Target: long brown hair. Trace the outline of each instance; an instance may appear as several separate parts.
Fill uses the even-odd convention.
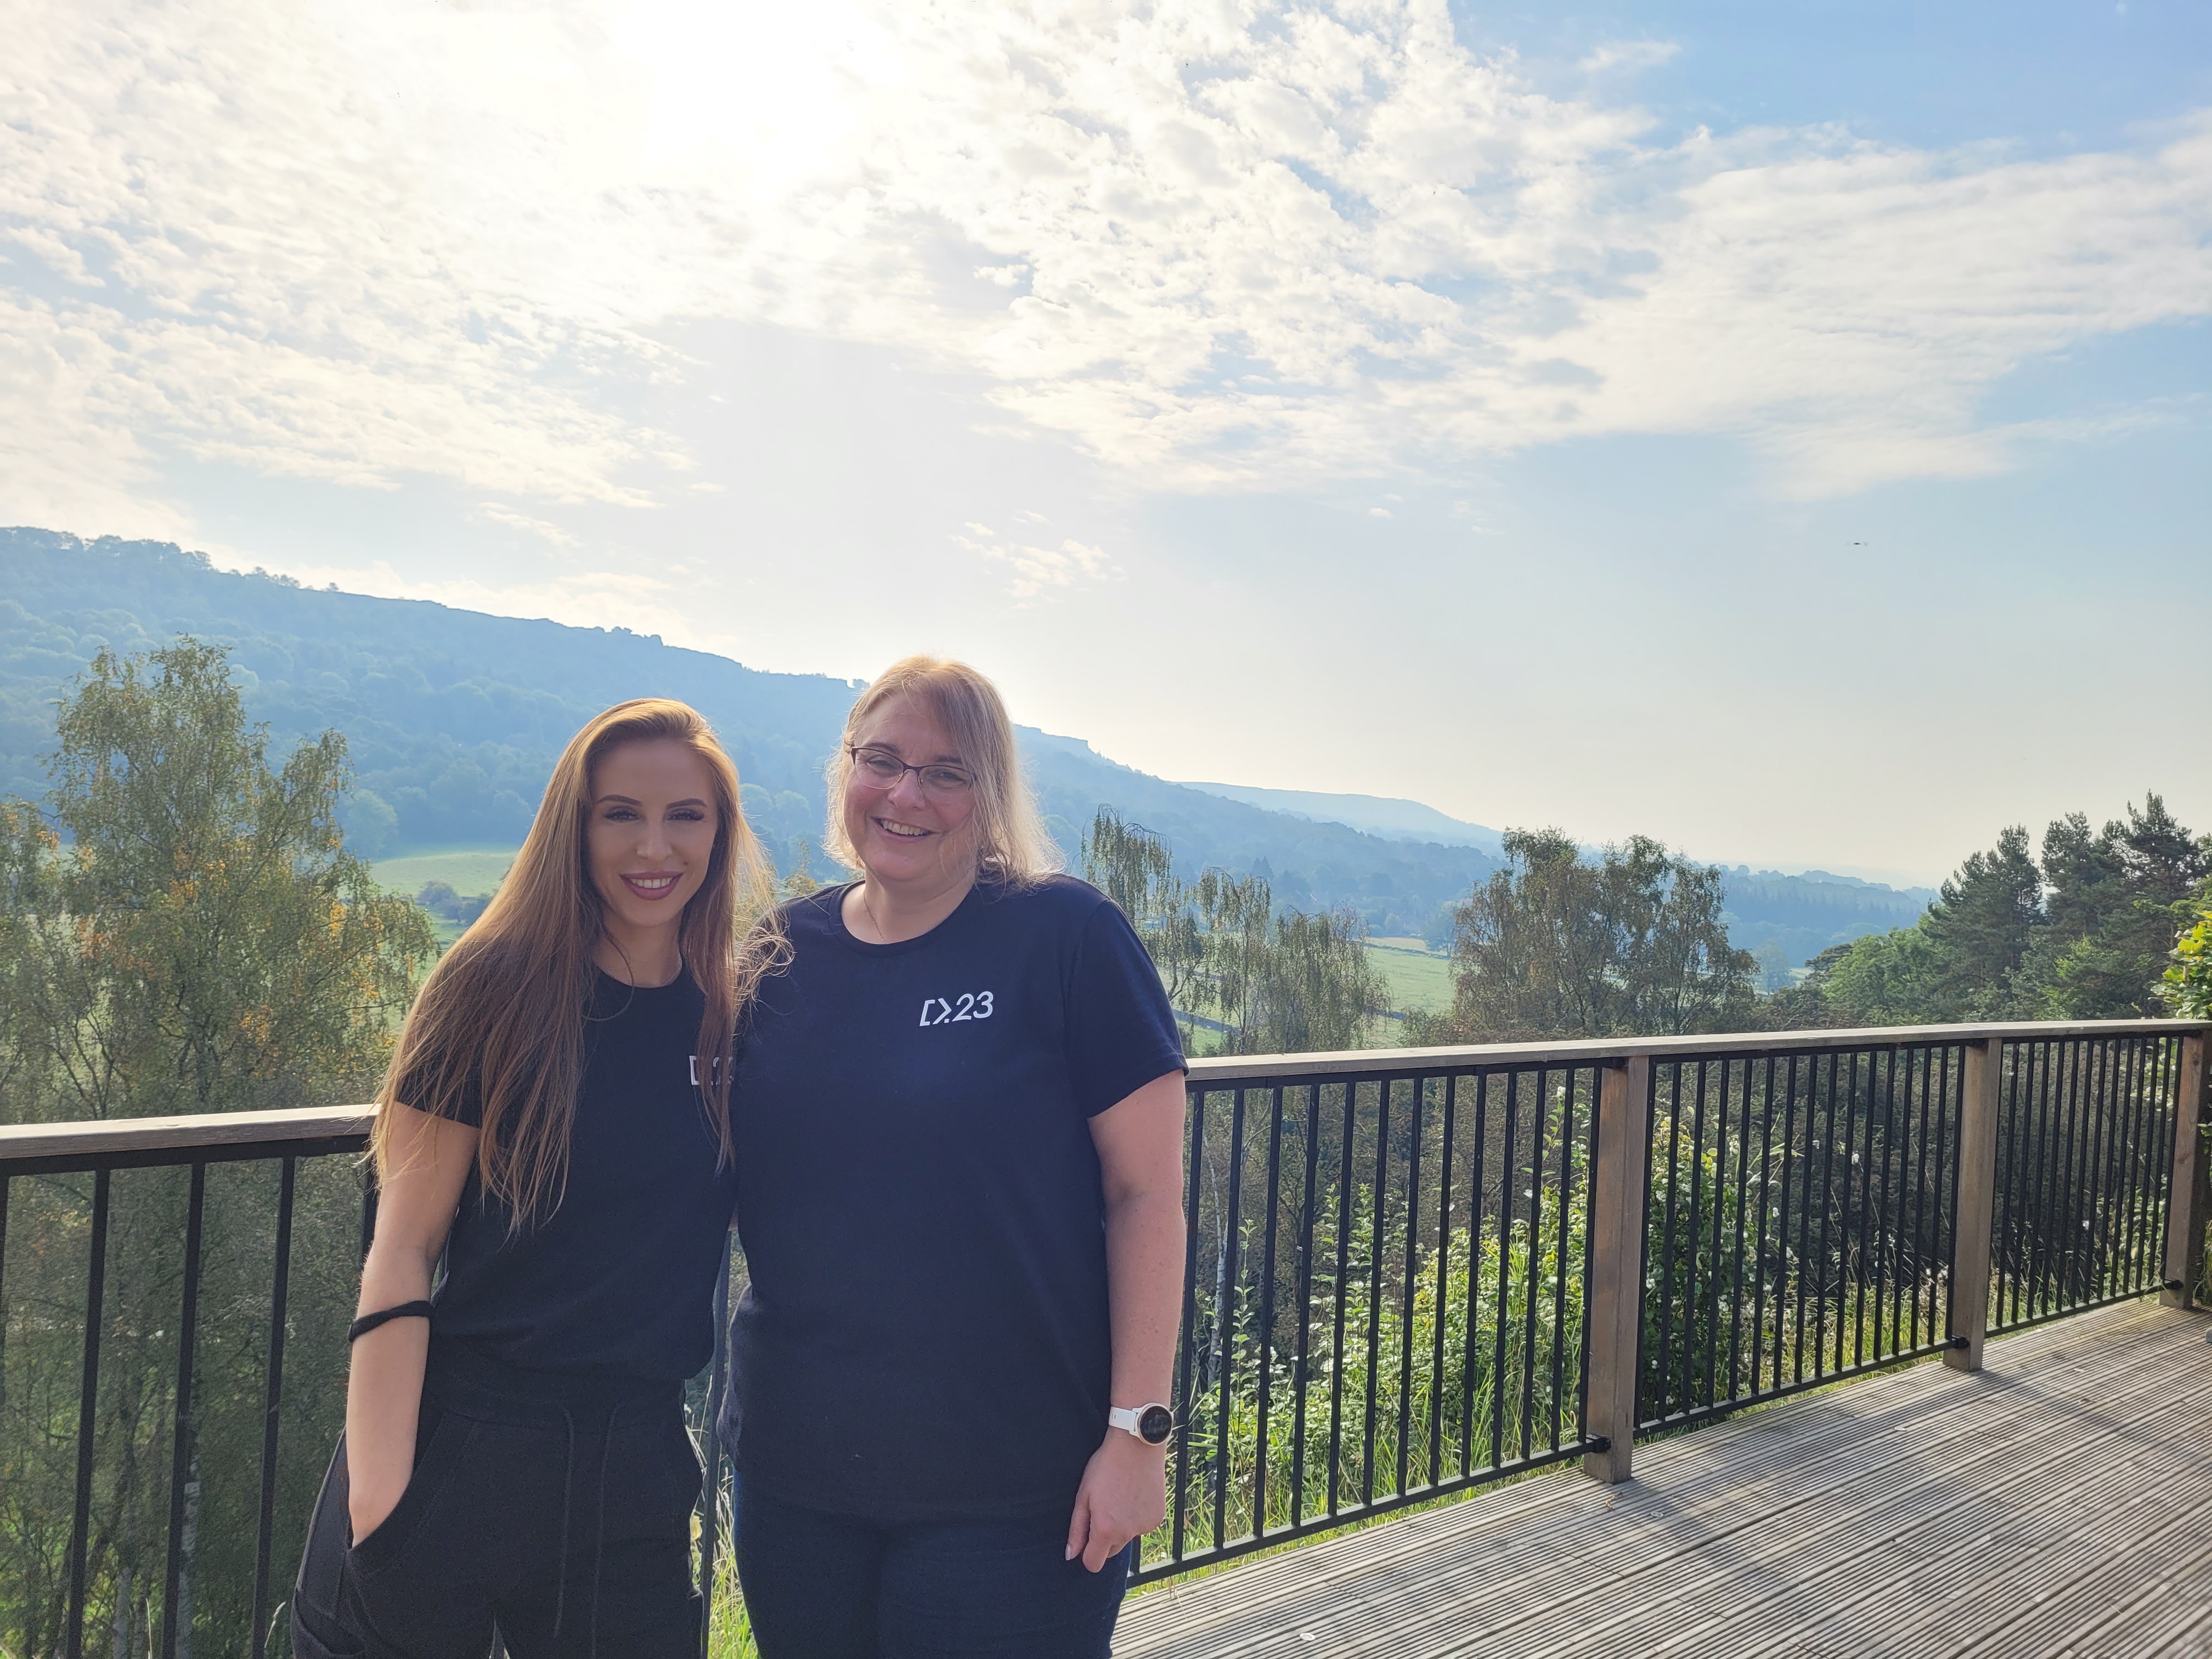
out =
[[[588,872],[586,838],[595,766],[618,745],[665,738],[684,743],[707,764],[717,806],[716,836],[704,881],[678,921],[682,960],[704,995],[705,1010],[696,1048],[695,1080],[725,1163],[732,1156],[728,1103],[736,1022],[781,940],[773,928],[738,933],[769,908],[773,891],[766,865],[742,812],[738,771],[704,720],[680,701],[646,698],[621,702],[594,718],[571,739],[554,769],[528,837],[486,909],[433,969],[410,1012],[378,1097],[380,1107],[398,1102],[434,1115],[454,1117],[466,1091],[478,1090],[482,1112],[475,1161],[484,1189],[508,1205],[517,1227],[552,1212],[565,1193],[572,1121],[584,1059],[584,1027],[593,986],[593,951],[603,930],[603,902]],[[371,1141],[380,1179],[391,1174],[390,1115],[380,1112]]]
[[[975,826],[978,877],[1018,888],[1030,887],[1062,867],[1060,851],[1046,830],[1022,769],[1012,724],[994,682],[967,664],[940,657],[915,654],[891,665],[868,686],[852,707],[828,775],[830,795],[823,850],[847,868],[860,869],[858,855],[844,827],[844,794],[853,768],[852,748],[866,720],[886,702],[901,696],[913,696],[935,714],[975,781],[971,823]]]

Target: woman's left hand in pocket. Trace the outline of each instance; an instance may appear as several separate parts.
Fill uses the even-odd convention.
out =
[[[1081,1557],[1085,1569],[1095,1573],[1133,1539],[1145,1535],[1160,1524],[1165,1512],[1164,1449],[1150,1446],[1134,1436],[1113,1429],[1090,1458],[1077,1495],[1066,1542],[1066,1559]]]

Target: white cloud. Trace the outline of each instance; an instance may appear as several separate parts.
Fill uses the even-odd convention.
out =
[[[1795,494],[1832,494],[1899,477],[1972,475],[2010,465],[2018,439],[1977,418],[1988,389],[2021,363],[2094,336],[2212,311],[2212,125],[2136,151],[2023,161],[1868,146],[1838,132],[1760,131],[1653,147],[1634,106],[1538,94],[1511,64],[1463,49],[1439,0],[1314,6],[1169,0],[1141,12],[1098,0],[1037,10],[583,1],[552,10],[264,0],[207,8],[75,0],[15,29],[0,127],[0,462],[16,501],[160,515],[154,468],[169,455],[376,489],[426,474],[514,500],[647,505],[690,487],[686,441],[630,418],[636,389],[687,373],[659,339],[684,320],[730,318],[894,346],[984,379],[1003,416],[1067,439],[1151,489],[1283,488],[1406,468],[1460,471],[1471,457],[1592,433],[1739,433]],[[1601,47],[1586,69],[1636,68],[1665,48],[1638,41]]]
[[[494,502],[480,502],[473,515],[479,520],[496,524],[530,533],[559,547],[578,546],[577,538],[556,525],[519,512]]]
[[[1025,605],[1044,597],[1052,590],[1070,588],[1098,581],[1118,579],[1123,574],[1101,548],[1067,538],[1055,549],[998,538],[988,527],[972,522],[964,527],[975,535],[956,533],[951,538],[957,544],[989,562],[1009,568],[1008,592]]]

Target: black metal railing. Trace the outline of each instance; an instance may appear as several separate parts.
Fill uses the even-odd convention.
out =
[[[2008,1044],[1999,1120],[1990,1330],[2014,1328],[2161,1289],[2175,1126],[2181,1114],[2182,1038],[2177,1035],[2140,1032],[2112,1036],[2067,1036]]]
[[[1672,1058],[1651,1066],[1651,1190],[1648,1214],[1638,1424],[1643,1430],[1681,1425],[1948,1344],[1963,1055],[1960,1043],[1936,1042],[1808,1048]]]
[[[1148,1544],[1140,1577],[1158,1577],[1581,1452],[1584,1436],[1585,1299],[1596,1073],[1595,1065],[1393,1064],[1372,1055],[1369,1067],[1310,1076],[1277,1070],[1255,1087],[1201,1063],[1190,1088],[1187,1207],[1190,1224],[1176,1384],[1178,1414],[1167,1523]]]
[[[1186,1260],[1167,1522],[1145,1545],[1140,1578],[1160,1577],[1579,1455],[1618,1456],[1631,1439],[1980,1337],[1960,1335],[1966,1176],[1985,1156],[1987,1328],[1999,1330],[2178,1285],[2169,1190],[2203,1112],[2203,1026],[2140,1023],[1674,1039],[1198,1060],[1190,1077]],[[288,1651],[283,1606],[305,1518],[343,1411],[344,1332],[374,1207],[358,1160],[368,1117],[353,1109],[0,1129],[0,1648],[27,1654],[268,1655]],[[720,1353],[690,1398],[708,1480],[698,1533],[701,1583],[726,1598],[725,1455],[710,1429],[726,1375]],[[1598,1158],[1613,1134],[1646,1154],[1616,1179],[1606,1212]],[[1593,1328],[1601,1294],[1629,1297],[1619,1337]],[[1971,1089],[1981,1088],[1994,1121],[1978,1154]],[[734,1255],[718,1295],[717,1327],[744,1269]]]

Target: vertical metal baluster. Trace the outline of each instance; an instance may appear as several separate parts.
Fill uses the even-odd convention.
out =
[[[360,1241],[360,1254],[364,1262],[371,1248],[379,1205],[379,1191],[374,1163],[363,1164],[363,1191]]]
[[[0,1171],[0,1407],[4,1407],[6,1397],[5,1343],[7,1329],[7,1305],[4,1291],[6,1250],[9,1201],[12,1187],[12,1177]]]
[[[1959,1043],[1946,1051],[1944,1080],[1949,1108],[1941,1115],[1954,1129],[1937,1143],[1935,1187],[1942,1212],[1951,1218],[1949,1228],[1936,1245],[1948,1262],[1955,1255],[1958,1189],[1962,1158],[1957,1154],[1962,1144],[1957,1127],[1963,1124],[1965,1107],[1966,1044]],[[1955,1328],[1954,1316],[1957,1287],[1948,1270],[1943,1276],[1943,1322],[1939,1328],[1948,1336]],[[2002,1060],[2002,1044],[1992,1059]]]
[[[1363,1397],[1361,1498],[1363,1506],[1372,1503],[1374,1495],[1374,1459],[1379,1367],[1380,1322],[1382,1262],[1388,1231],[1387,1218],[1391,1082],[1387,1077],[1377,1083],[1378,1115],[1373,1168],[1366,1332],[1363,1342],[1364,1382]]]
[[[1913,1248],[1910,1340],[1913,1352],[1922,1347],[1921,1332],[1929,1284],[1928,1264],[1932,1258],[1927,1228],[1930,1099],[1944,1051],[1932,1045],[1920,1051],[1917,1072],[1917,1096],[1911,1133],[1912,1166]],[[1990,1063],[2002,1064],[2001,1050],[1991,1054]]]
[[[1349,1249],[1353,1213],[1353,1161],[1355,1120],[1355,1086],[1349,1083],[1343,1085],[1338,1200],[1335,1214],[1336,1245],[1328,1482],[1328,1514],[1337,1515],[1340,1504],[1342,1452],[1342,1385],[1345,1357],[1346,1283],[1349,1270]]]
[[[1591,1178],[1584,1183],[1582,1218],[1584,1235],[1577,1386],[1577,1443],[1586,1444],[1589,1439],[1589,1378],[1594,1311],[1592,1288],[1595,1276],[1596,1217],[1595,1212],[1601,1114],[1599,1110],[1600,1070],[1593,1065],[1588,1071],[1589,1125],[1583,1165]],[[1639,1267],[1637,1302],[1641,1305],[1641,1273]],[[1642,1177],[1648,1181],[1648,1157]]]
[[[1407,1197],[1404,1218],[1405,1260],[1401,1282],[1397,1432],[1396,1492],[1401,1494],[1408,1489],[1410,1459],[1412,1364],[1416,1288],[1420,1273],[1418,1255],[1426,1079],[1417,1077],[1410,1079],[1413,1093]]]
[[[1856,1243],[1856,1280],[1852,1317],[1852,1367],[1864,1364],[1867,1330],[1865,1316],[1869,1278],[1875,1270],[1870,1261],[1870,1235],[1875,1211],[1874,1189],[1874,1139],[1875,1128],[1877,1093],[1876,1069],[1883,1054],[1870,1049],[1866,1054],[1866,1082],[1863,1097],[1859,1089],[1856,1066],[1853,1074],[1854,1130],[1863,1127],[1863,1150],[1852,1166],[1858,1170],[1858,1231]],[[1842,1346],[1838,1344],[1838,1369],[1844,1370]]]
[[[173,1659],[186,1637],[178,1620],[183,1584],[186,1489],[191,1477],[198,1307],[201,1273],[207,1164],[197,1161],[191,1165],[173,1403],[172,1464],[160,1652],[163,1659]]]
[[[1865,1359],[1863,1310],[1867,1295],[1866,1279],[1872,1278],[1874,1312],[1873,1332],[1874,1358],[1879,1360],[1885,1352],[1885,1287],[1888,1269],[1887,1243],[1889,1222],[1888,1187],[1895,1103],[1895,1084],[1899,1050],[1894,1047],[1885,1052],[1879,1119],[1875,1110],[1876,1094],[1870,1065],[1867,1137],[1867,1213],[1862,1233],[1871,1231],[1871,1262],[1863,1266],[1860,1294],[1862,1339],[1860,1351],[1861,1364]]]
[[[1516,1184],[1519,1071],[1506,1073],[1505,1114],[1500,1153],[1500,1191],[1497,1316],[1493,1351],[1492,1389],[1492,1466],[1500,1468],[1504,1461],[1506,1407],[1505,1328],[1510,1298],[1511,1227]]]
[[[1217,1279],[1215,1322],[1219,1352],[1219,1370],[1216,1405],[1212,1509],[1212,1545],[1218,1550],[1228,1541],[1225,1528],[1227,1491],[1231,1478],[1230,1431],[1237,1339],[1237,1308],[1240,1300],[1242,1269],[1239,1256],[1246,1091],[1239,1086],[1233,1092],[1227,1187],[1221,1221],[1220,1264]]]
[[[1776,1056],[1771,1054],[1764,1058],[1764,1073],[1759,1095],[1760,1193],[1754,1249],[1754,1300],[1749,1394],[1755,1398],[1760,1392],[1761,1376],[1765,1352],[1765,1294],[1769,1266],[1768,1242],[1772,1208],[1772,1135],[1775,1105]],[[1746,1081],[1747,1112],[1751,1091],[1751,1062],[1747,1062]],[[1778,1283],[1775,1306],[1778,1327],[1782,1317]],[[1773,1381],[1779,1382],[1778,1364]]]
[[[1644,1077],[1644,1098],[1638,1109],[1644,1113],[1642,1168],[1625,1183],[1625,1190],[1633,1192],[1639,1182],[1644,1221],[1638,1265],[1632,1288],[1637,1301],[1635,1366],[1638,1406],[1634,1413],[1638,1426],[1656,1419],[1640,1410],[1651,1362],[1649,1355],[1650,1287],[1652,1279],[1650,1217],[1653,1212],[1650,1150],[1655,1139],[1659,1066],[1648,1060],[1643,1067]],[[1600,1074],[1593,1068],[1593,1126],[1601,1116],[1599,1105]],[[1594,1170],[1598,1149],[1595,1127],[1590,1156]],[[1589,1187],[1595,1204],[1596,1183],[1594,1179]],[[1590,1329],[1587,1314],[1584,1330]]]
[[[2015,1318],[2021,1279],[2019,1241],[2020,1196],[2027,1170],[2025,1121],[2019,1104],[2027,1057],[2021,1044],[1999,1042],[1992,1051],[1991,1062],[2005,1065],[2000,1112],[2000,1166],[1997,1188],[1994,1195],[1992,1267],[1996,1312],[1988,1327],[1990,1335],[2007,1327]]]
[[[2124,1286],[2124,1189],[2123,1184],[2131,1139],[2127,1084],[2133,1048],[2129,1038],[2108,1038],[2105,1108],[2106,1147],[2104,1179],[2100,1184],[2100,1299],[2117,1297]]]
[[[1177,1421],[1175,1443],[1176,1474],[1172,1499],[1171,1559],[1181,1560],[1185,1553],[1188,1496],[1194,1388],[1195,1273],[1200,1228],[1200,1202],[1206,1093],[1202,1087],[1188,1091],[1189,1127],[1187,1144],[1186,1208],[1186,1251],[1182,1310],[1177,1352],[1176,1391]]]
[[[74,1511],[68,1559],[69,1588],[65,1652],[69,1659],[82,1659],[83,1617],[85,1611],[100,1354],[104,1316],[104,1291],[110,1199],[110,1170],[103,1167],[95,1172],[82,1367]]]
[[[2118,1042],[2118,1063],[2116,1174],[2112,1286],[2113,1294],[2123,1295],[2141,1288],[2136,1270],[2136,1197],[2139,1187],[2142,1075],[2146,1038],[2132,1036]]]
[[[1738,1398],[1741,1382],[1741,1311],[1748,1198],[1748,1154],[1751,1138],[1753,1061],[1743,1061],[1741,1121],[1735,1139],[1736,1160],[1736,1223],[1729,1312],[1730,1344],[1728,1364],[1728,1399]],[[1721,1118],[1724,1125],[1728,1120],[1728,1106],[1735,1061],[1722,1060]]]
[[[2082,1134],[2082,1079],[2084,1046],[2078,1038],[2066,1041],[2067,1063],[2062,1176],[2058,1184],[2060,1204],[2058,1235],[2064,1243],[2058,1261],[2058,1312],[2070,1308],[2076,1299],[2077,1265],[2080,1255],[2076,1223],[2079,1152]]]
[[[2104,1156],[2109,1138],[2104,1108],[2109,1093],[2108,1041],[2093,1038],[2085,1043],[2087,1070],[2083,1116],[2083,1159],[2080,1184],[2081,1214],[2077,1218],[2077,1233],[2081,1244],[2081,1265],[2077,1277],[2077,1303],[2087,1304],[2101,1298],[2101,1206]]]
[[[1267,1162],[1267,1206],[1260,1291],[1261,1315],[1258,1322],[1258,1368],[1253,1500],[1253,1536],[1265,1534],[1270,1446],[1270,1414],[1273,1379],[1272,1355],[1275,1325],[1276,1273],[1279,1228],[1280,1156],[1283,1134],[1283,1097],[1279,1084],[1270,1091],[1270,1123]]]
[[[1529,1127],[1530,1147],[1524,1196],[1528,1205],[1522,1335],[1520,1459],[1525,1462],[1532,1455],[1537,1300],[1542,1241],[1541,1194],[1548,1083],[1548,1069],[1540,1068],[1535,1074],[1535,1088]]]
[[[1711,1395],[1711,1352],[1710,1341],[1698,1342],[1707,1324],[1699,1297],[1698,1252],[1704,1242],[1703,1165],[1707,1063],[1702,1059],[1696,1061],[1696,1083],[1692,1121],[1692,1152],[1687,1236],[1689,1243],[1685,1297],[1683,1406],[1690,1410],[1709,1402]],[[1699,1361],[1704,1361],[1705,1388],[1698,1387]]]
[[[2028,1267],[2025,1317],[2031,1321],[2039,1316],[2045,1308],[2050,1231],[2048,1212],[2050,1174],[2056,1158],[2055,1115],[2051,1076],[2056,1051],[2053,1042],[2039,1041],[2030,1043],[2030,1073],[2027,1091],[2034,1133],[2032,1194],[2023,1217]]]
[[[2163,1130],[2163,1101],[2166,1097],[2166,1060],[2172,1047],[2164,1037],[2154,1037],[2143,1046],[2143,1165],[2142,1169],[2142,1250],[2136,1267],[2136,1284],[2158,1286],[2166,1276],[2163,1252],[2166,1235],[2159,1225],[2159,1168],[2167,1162],[2167,1146]]]
[[[1320,1157],[1320,1085],[1308,1085],[1308,1105],[1303,1157],[1298,1327],[1295,1365],[1294,1419],[1290,1525],[1296,1527],[1303,1521],[1310,1372],[1310,1339],[1317,1170]]]
[[[1784,1141],[1783,1181],[1778,1230],[1781,1243],[1783,1285],[1789,1291],[1792,1309],[1786,1316],[1780,1307],[1778,1289],[1774,1376],[1778,1388],[1781,1381],[1783,1331],[1795,1321],[1790,1346],[1794,1381],[1802,1381],[1805,1311],[1807,1218],[1811,1212],[1805,1186],[1809,1179],[1807,1156],[1800,1151],[1797,1135],[1797,1105],[1800,1054],[1789,1055]],[[1792,1267],[1789,1229],[1794,1171],[1799,1196],[1798,1238]],[[1817,1066],[1817,1054],[1807,1061],[1807,1140],[1810,1138],[1812,1075]]]
[[[2110,1191],[2115,1165],[2118,1048],[2114,1039],[2097,1041],[2092,1077],[2094,1103],[2091,1117],[2093,1149],[2085,1201],[2090,1226],[2083,1231],[2089,1244],[2084,1286],[2087,1301],[2100,1302],[2106,1297],[2111,1281],[2112,1249]]]
[[[1866,1156],[1857,1146],[1862,1123],[1870,1127],[1876,1052],[1870,1049],[1852,1053],[1849,1087],[1844,1096],[1846,1119],[1842,1146],[1849,1157],[1844,1169],[1844,1206],[1838,1244],[1838,1339],[1833,1364],[1838,1375],[1846,1370],[1846,1326],[1854,1352],[1863,1346],[1865,1283]],[[1863,1089],[1860,1080],[1859,1060],[1864,1058],[1867,1080]],[[1852,1223],[1858,1223],[1856,1237]]]
[[[702,1601],[702,1613],[698,1650],[700,1659],[706,1659],[710,1646],[715,1571],[720,1540],[719,1517],[723,1450],[720,1429],[730,1378],[727,1358],[729,1285],[732,1266],[732,1235],[726,1230],[721,1241],[721,1259],[712,1301],[714,1338],[703,1440],[705,1454],[697,1572]]]
[[[1565,1309],[1565,1281],[1573,1194],[1574,1094],[1579,1073],[1571,1066],[1565,1073],[1558,1137],[1560,1160],[1555,1248],[1553,1254],[1553,1313],[1550,1381],[1550,1450],[1560,1449],[1562,1407],[1565,1395],[1563,1345]],[[1587,1301],[1587,1277],[1583,1298]]]
[[[255,1659],[261,1659],[266,1648],[270,1568],[283,1366],[288,1323],[289,1262],[296,1181],[297,1158],[287,1157],[281,1163],[262,1442],[261,1472],[255,1559],[252,1648]]]
[[[2124,1094],[2125,1146],[2119,1220],[2122,1239],[2118,1283],[2122,1294],[2154,1288],[2156,1281],[2147,1281],[2140,1271],[2140,1196],[2142,1183],[2143,1138],[2146,1123],[2143,1100],[2151,1038],[2139,1035],[2126,1040]]]
[[[1478,1321],[1479,1290],[1482,1276],[1480,1254],[1486,1193],[1487,1139],[1487,1099],[1490,1073],[1475,1073],[1475,1116],[1468,1227],[1468,1255],[1464,1336],[1461,1475],[1470,1476],[1473,1462],[1475,1346],[1480,1334]]]
[[[2134,1041],[2131,1073],[2126,1285],[2132,1290],[2154,1289],[2157,1277],[2146,1274],[2144,1265],[2145,1213],[2144,1198],[2149,1183],[2146,1180],[2154,1139],[2151,1131],[2154,1116],[2150,1102],[2155,1070],[2156,1040],[2139,1037]]]
[[[1673,1294],[1675,1254],[1675,1222],[1677,1175],[1680,1166],[1681,1085],[1681,1061],[1673,1061],[1665,1067],[1668,1079],[1669,1127],[1664,1212],[1660,1255],[1661,1285],[1658,1319],[1660,1349],[1657,1368],[1657,1396],[1654,1402],[1654,1419],[1663,1422],[1670,1416],[1674,1396],[1673,1341],[1675,1322]],[[1655,1060],[1651,1067],[1655,1100],[1662,1066]]]
[[[2165,1052],[2160,1133],[2158,1137],[2159,1164],[2155,1177],[2160,1198],[2155,1215],[2154,1248],[2160,1277],[2163,1278],[2166,1261],[2164,1242],[2171,1224],[2172,1206],[2178,1203],[2186,1206],[2192,1202],[2192,1194],[2173,1191],[2173,1154],[2176,1136],[2198,1133],[2198,1103],[2184,1099],[2184,1084],[2187,1074],[2180,1037],[2162,1039]]]
[[[1433,1309],[1429,1468],[1431,1485],[1440,1485],[1444,1479],[1443,1449],[1443,1382],[1445,1361],[1446,1299],[1449,1285],[1450,1222],[1455,1178],[1454,1157],[1457,1073],[1442,1079],[1444,1099],[1438,1168],[1438,1209]]]
[[[1829,1287],[1831,1221],[1834,1212],[1834,1123],[1842,1056],[1838,1051],[1828,1052],[1828,1089],[1820,1141],[1821,1191],[1818,1261],[1820,1279],[1815,1326],[1814,1377],[1820,1378],[1827,1375],[1827,1313],[1830,1298]],[[1838,1271],[1833,1281],[1840,1296],[1841,1273]],[[1818,1056],[1814,1060],[1816,1085]]]

